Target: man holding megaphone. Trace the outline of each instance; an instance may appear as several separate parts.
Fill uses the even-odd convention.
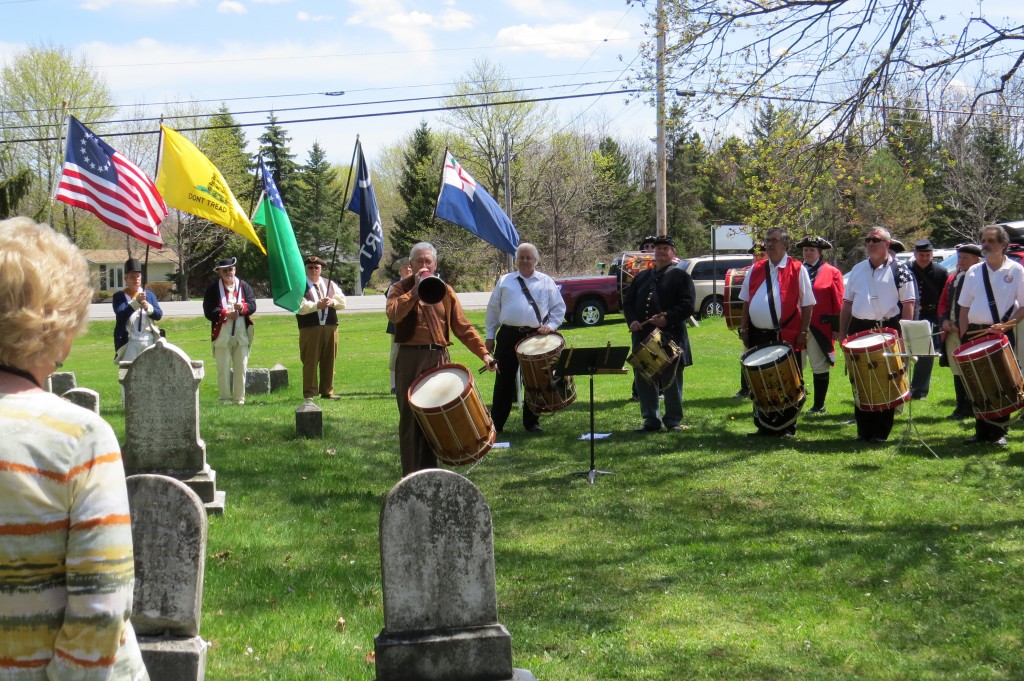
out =
[[[429,242],[419,242],[412,247],[409,257],[413,275],[394,284],[387,296],[386,309],[387,318],[395,325],[395,343],[399,345],[395,370],[396,396],[399,412],[399,437],[403,476],[422,469],[435,468],[437,464],[436,456],[424,435],[408,402],[408,390],[415,380],[427,370],[449,362],[450,335],[454,334],[472,353],[481,358],[488,370],[494,370],[496,364],[476,330],[467,319],[453,289],[436,276],[437,249]]]

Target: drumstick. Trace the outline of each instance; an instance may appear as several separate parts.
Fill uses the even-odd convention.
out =
[[[978,336],[986,334],[995,334],[999,332],[994,332],[989,329],[978,329],[973,331],[969,331],[965,334],[967,338],[972,338]]]

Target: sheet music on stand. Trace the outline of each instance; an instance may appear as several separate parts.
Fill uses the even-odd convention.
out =
[[[916,357],[938,356],[933,339],[933,327],[932,322],[925,320],[900,320],[900,330],[906,350],[906,354]]]

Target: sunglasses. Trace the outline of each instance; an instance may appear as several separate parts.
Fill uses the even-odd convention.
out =
[[[864,239],[865,244],[870,244],[881,243],[885,241],[885,239],[876,237],[868,237]]]

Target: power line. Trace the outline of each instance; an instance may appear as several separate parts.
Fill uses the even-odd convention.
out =
[[[368,113],[326,117],[275,121],[279,125],[321,122],[402,115],[428,113],[521,104],[606,96],[608,92],[598,92],[513,100],[505,101],[467,104],[394,111]],[[233,125],[199,126],[176,129],[180,132],[189,132],[219,129],[231,129],[266,125],[265,121],[253,123],[238,123]],[[0,144],[9,144],[59,141],[60,137],[40,137],[14,140],[0,140]],[[159,134],[159,130],[113,133],[105,134],[103,138]],[[635,89],[621,91],[615,94],[629,94],[641,92],[643,90]]]

